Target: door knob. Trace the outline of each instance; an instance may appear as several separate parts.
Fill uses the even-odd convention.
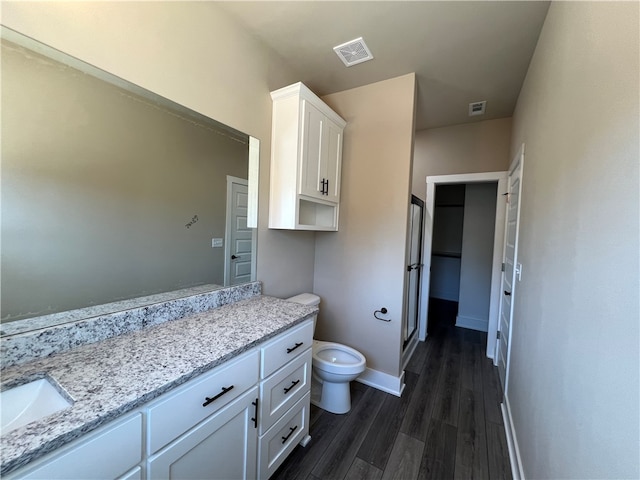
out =
[[[511,292],[505,290],[504,293],[504,295],[509,296],[511,296]]]
[[[231,255],[231,259],[232,259],[234,260],[239,258],[239,257],[235,255]]]

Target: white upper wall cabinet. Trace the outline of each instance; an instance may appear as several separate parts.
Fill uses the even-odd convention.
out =
[[[333,111],[301,82],[270,93],[273,101],[271,176],[269,214],[269,227],[279,229],[308,230],[337,230],[339,207],[343,132],[346,122]]]

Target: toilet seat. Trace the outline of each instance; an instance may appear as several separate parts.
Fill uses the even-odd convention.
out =
[[[313,362],[314,367],[327,372],[340,375],[348,375],[359,374],[364,371],[366,363],[365,357],[358,351],[345,345],[329,342],[314,341],[312,350]]]

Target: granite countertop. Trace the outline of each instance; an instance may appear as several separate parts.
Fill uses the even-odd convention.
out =
[[[1,461],[0,474],[5,474],[146,403],[173,388],[248,350],[316,313],[318,307],[310,307],[267,296],[256,296],[249,299],[137,331],[125,334],[21,365],[7,368],[2,371],[2,389],[46,376],[59,384],[74,402],[71,407],[2,435],[0,439]]]

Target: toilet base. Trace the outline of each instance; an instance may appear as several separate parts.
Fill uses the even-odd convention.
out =
[[[350,387],[350,382],[335,383],[323,381],[313,374],[311,388],[311,403],[324,410],[336,414],[344,414],[349,412],[351,408]]]

